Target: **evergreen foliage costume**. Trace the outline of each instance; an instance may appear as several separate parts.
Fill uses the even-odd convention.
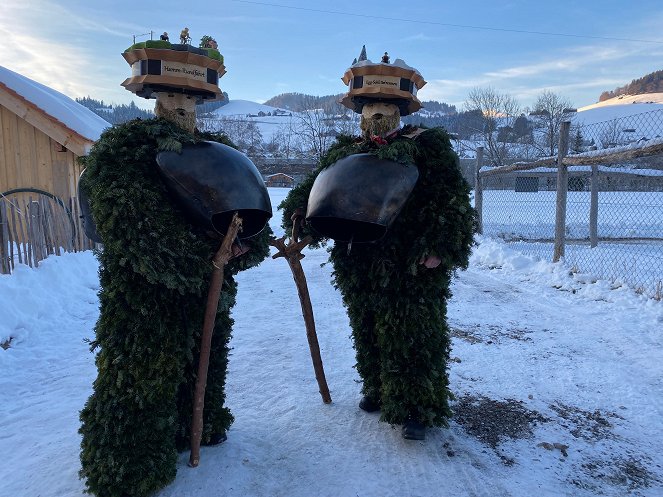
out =
[[[292,190],[280,206],[283,210],[283,226],[289,232],[292,228],[291,216],[298,209],[306,210],[308,198],[317,176],[340,160],[353,154],[370,153],[382,159],[416,165],[420,175],[410,196],[383,238],[371,243],[336,242],[330,250],[334,285],[341,293],[348,312],[357,359],[356,368],[363,382],[361,408],[368,411],[381,409],[381,420],[394,424],[404,424],[404,438],[422,438],[408,436],[405,429],[410,421],[420,427],[445,426],[452,413],[449,404],[451,397],[447,370],[450,350],[449,330],[446,320],[446,302],[451,295],[449,287],[454,270],[467,266],[473,240],[474,214],[469,198],[469,187],[459,168],[459,161],[444,130],[439,127],[425,130],[409,127],[380,136],[372,135],[376,127],[362,122],[363,138],[340,137],[321,160],[319,168]],[[315,244],[324,243],[325,237],[306,224],[301,233],[312,235]]]
[[[97,231],[103,242],[103,250],[96,252],[100,262],[100,314],[91,348],[98,349],[96,360],[98,376],[94,383],[94,391],[81,413],[82,426],[81,477],[85,478],[88,491],[100,497],[145,496],[166,485],[175,478],[177,451],[188,447],[198,348],[210,272],[210,260],[220,243],[192,226],[170,197],[158,173],[156,158],[158,152],[166,150],[177,151],[185,144],[207,139],[231,145],[223,136],[190,134],[164,118],[144,121],[137,120],[106,130],[85,160],[86,170],[83,187],[88,194]],[[258,265],[269,253],[267,241],[272,231],[267,228],[247,242],[252,249],[228,263],[216,319],[205,401],[203,443],[218,442],[232,422],[232,415],[224,405],[228,347],[233,322],[230,311],[235,302],[237,286],[233,276],[240,271]]]

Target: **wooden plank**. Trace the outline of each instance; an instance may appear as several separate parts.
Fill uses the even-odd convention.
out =
[[[591,183],[590,206],[589,220],[590,242],[590,246],[593,248],[597,246],[598,242],[598,190],[599,176],[598,165],[591,165]]]
[[[12,201],[10,204],[10,208],[12,224],[13,233],[17,248],[18,262],[22,264],[23,262],[23,258],[21,248],[21,243],[22,239],[19,235],[19,232],[17,228],[16,204]],[[18,219],[20,222],[20,215]]]
[[[29,265],[28,251],[27,238],[26,232],[24,228],[24,221],[25,207],[21,204],[23,204],[22,199],[17,196],[14,200],[14,204],[16,207],[17,219],[17,223],[16,225],[19,233],[19,237],[21,241],[21,248],[23,252],[23,264]]]
[[[61,255],[64,248],[62,241],[63,238],[62,233],[63,223],[67,221],[65,216],[61,208],[57,202],[51,201],[48,203],[49,215],[53,221],[52,224],[54,244],[54,249],[57,256]]]
[[[43,235],[42,216],[40,205],[38,200],[34,200],[30,196],[29,212],[31,220],[32,236],[32,243],[33,253],[35,256],[35,266],[38,266],[40,262],[46,258],[44,239]]]
[[[617,163],[639,158],[662,154],[663,152],[663,143],[659,141],[650,145],[646,143],[640,147],[634,147],[628,146],[583,153],[565,157],[564,163],[570,165],[585,165],[602,164]]]
[[[25,227],[26,239],[27,255],[28,263],[30,267],[34,267],[36,263],[33,256],[33,252],[31,232],[31,222],[28,205],[28,200],[23,198],[24,202],[24,211]]]
[[[40,211],[42,214],[42,222],[41,226],[44,233],[45,247],[45,251],[47,255],[55,254],[55,245],[53,233],[53,225],[54,221],[50,207],[50,198],[41,195],[40,200]]]
[[[81,230],[78,229],[78,223],[76,223],[76,227],[73,238],[73,242],[72,251],[75,252],[82,250],[81,235]],[[73,218],[76,222],[79,218],[78,208],[78,203],[76,197],[70,197],[70,210]]]
[[[52,204],[52,206],[55,216],[58,220],[56,227],[58,241],[58,245],[61,252],[67,251],[67,236],[69,224],[69,219],[60,203],[56,202]]]
[[[37,232],[36,234],[37,229],[35,215],[35,211],[33,205],[33,198],[31,194],[28,198],[28,202],[26,206],[27,214],[29,222],[28,226],[29,226],[28,232],[29,242],[29,246],[32,252],[35,267],[38,267],[38,264],[41,259],[39,251],[39,247],[36,241],[38,237]]]
[[[475,190],[475,208],[477,215],[477,231],[479,234],[483,234],[483,220],[482,216],[483,212],[483,193],[482,176],[480,172],[483,161],[484,147],[477,147],[476,154]]]
[[[18,154],[18,144],[16,120],[16,116],[10,112],[2,112],[3,141],[4,147],[4,163],[7,181],[6,191],[20,186],[20,173],[19,162],[20,158]]]
[[[39,177],[39,172],[37,168],[36,151],[36,143],[34,131],[34,127],[23,120],[17,118],[17,127],[19,144],[20,162],[21,174],[24,186],[43,189],[47,188],[50,185],[43,185]]]
[[[7,233],[7,226],[8,220],[6,214],[5,202],[0,199],[0,274],[9,274],[11,270],[9,262],[9,252],[8,247],[10,242]]]
[[[4,128],[2,122],[2,117],[3,113],[10,112],[0,105],[0,163],[3,165],[0,168],[0,193],[4,192],[10,189],[8,186],[9,185],[9,181],[7,169],[8,169],[5,155],[8,144],[5,144],[5,135]]]
[[[10,271],[14,271],[13,270],[15,266],[14,247],[14,239],[11,228],[11,222],[9,214],[9,203],[0,201],[0,203],[4,204],[4,213],[6,225],[6,233],[9,246],[9,259]]]
[[[565,249],[566,209],[568,186],[568,167],[562,162],[568,152],[570,121],[565,121],[561,123],[559,141],[557,165],[558,166],[557,175],[556,217],[555,222],[555,237],[553,258],[553,262],[558,262],[564,255]]]
[[[56,194],[54,186],[53,170],[51,152],[51,141],[49,137],[39,130],[33,127],[34,132],[35,146],[35,166],[38,178],[38,187],[52,193]]]
[[[62,152],[57,152],[55,148],[51,148],[50,152],[51,156],[51,166],[53,182],[53,188],[52,193],[53,193],[60,198],[65,200],[70,197],[68,179],[68,164],[66,158],[66,154]],[[53,144],[56,143],[52,141],[49,143]]]
[[[67,174],[67,197],[62,197],[64,198],[77,196],[76,185],[77,185],[78,177],[76,174],[76,158],[69,150],[66,154]]]

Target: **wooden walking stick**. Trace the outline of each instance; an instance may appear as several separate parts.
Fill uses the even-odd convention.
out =
[[[315,374],[319,386],[319,390],[324,403],[328,404],[332,402],[323,367],[316,331],[310,296],[304,272],[300,261],[305,257],[301,252],[303,248],[310,244],[312,239],[309,235],[299,242],[298,237],[299,225],[302,218],[301,214],[295,213],[292,218],[293,222],[292,236],[287,245],[285,241],[286,235],[278,239],[272,238],[269,243],[279,250],[272,258],[283,257],[287,260],[293,275],[298,292],[305,324],[307,337]]]
[[[232,245],[241,227],[242,221],[237,212],[235,212],[225,236],[219,249],[212,260],[213,269],[208,294],[201,339],[198,373],[196,381],[193,402],[193,409],[191,431],[191,450],[189,464],[190,468],[198,466],[200,458],[200,448],[203,426],[203,419],[204,401],[207,379],[212,336],[214,328],[220,293],[224,279],[224,268],[232,255]]]

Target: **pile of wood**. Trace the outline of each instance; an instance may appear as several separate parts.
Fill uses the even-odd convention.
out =
[[[65,252],[74,252],[92,248],[93,244],[84,234],[79,226],[79,212],[77,199],[71,199],[67,206],[61,200],[38,193],[22,192],[0,197],[0,274],[10,274],[18,263],[37,268],[40,261],[53,254],[60,255]]]

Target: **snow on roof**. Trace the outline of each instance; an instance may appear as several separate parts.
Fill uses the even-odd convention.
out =
[[[359,67],[371,65],[376,65],[380,64],[385,65],[396,66],[405,69],[414,71],[421,76],[418,70],[413,67],[408,65],[404,60],[398,58],[392,63],[386,63],[382,62],[376,63],[373,62],[369,59],[362,60],[355,63],[350,67]]]
[[[270,174],[265,176],[266,179],[275,177],[280,176],[284,176],[290,179],[294,179],[293,177],[287,174],[280,172],[281,173]]]
[[[104,130],[112,125],[90,110],[63,94],[55,90],[1,66],[0,67],[0,84],[5,86],[35,106],[49,116],[81,136],[91,141],[96,141]]]

